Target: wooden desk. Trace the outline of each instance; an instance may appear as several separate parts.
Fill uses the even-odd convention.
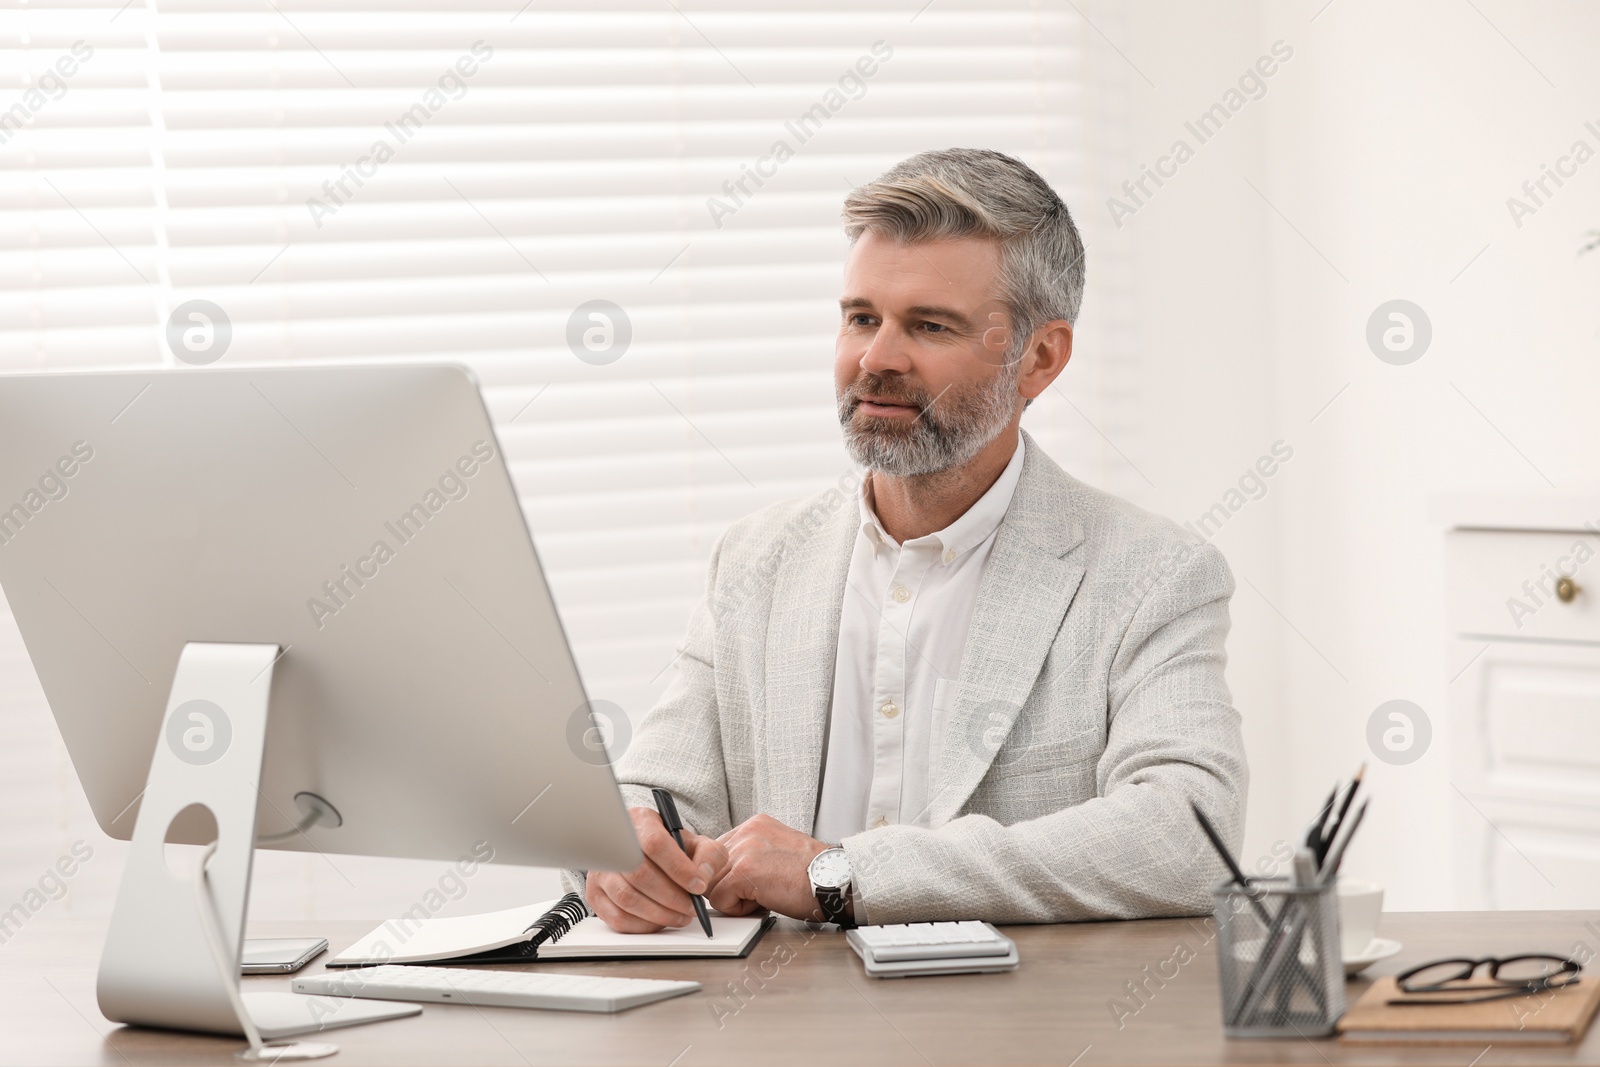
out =
[[[745,960],[545,964],[551,970],[696,979],[704,992],[613,1016],[428,1005],[419,1017],[329,1032],[342,1051],[329,1065],[453,1065],[634,1064],[658,1067],[707,1065],[1004,1064],[1378,1064],[1395,1062],[1484,1067],[1510,1063],[1600,1063],[1600,1025],[1578,1047],[1539,1051],[1507,1048],[1346,1049],[1335,1040],[1228,1041],[1220,1031],[1215,950],[1199,921],[1174,920],[1007,928],[1019,945],[1023,967],[1012,974],[871,980],[837,931],[815,931],[785,920]],[[242,1041],[126,1028],[108,1023],[96,1009],[94,986],[103,925],[38,917],[0,949],[0,1064],[230,1064]],[[1404,942],[1405,950],[1370,973],[1395,973],[1414,963],[1441,956],[1573,951],[1580,942],[1600,952],[1600,912],[1389,914],[1383,932]],[[251,929],[258,936],[324,935],[337,951],[371,928],[371,922],[261,924]],[[287,977],[247,978],[251,989],[287,989]],[[1187,963],[1170,962],[1180,942],[1195,956]],[[1352,1001],[1367,985],[1356,980],[1347,987]],[[1129,984],[1147,989],[1141,999],[1130,995]],[[729,982],[744,984],[741,996],[730,993]]]

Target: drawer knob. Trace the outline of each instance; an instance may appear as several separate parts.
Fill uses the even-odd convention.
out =
[[[1556,583],[1555,590],[1557,598],[1563,603],[1571,603],[1577,596],[1581,589],[1571,577],[1561,576]]]

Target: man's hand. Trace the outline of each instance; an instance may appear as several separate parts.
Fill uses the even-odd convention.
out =
[[[723,914],[742,915],[761,907],[798,919],[817,920],[822,917],[807,871],[812,858],[830,846],[784,824],[766,814],[757,814],[716,839],[725,849],[730,864],[714,883],[708,900]]]
[[[727,852],[718,841],[683,829],[682,834],[690,854],[686,855],[665,827],[659,814],[653,808],[637,807],[628,809],[645,859],[641,865],[628,873],[592,871],[585,882],[588,905],[611,929],[627,933],[653,933],[668,927],[682,927],[695,920],[691,894],[701,895],[725,873],[729,863]]]

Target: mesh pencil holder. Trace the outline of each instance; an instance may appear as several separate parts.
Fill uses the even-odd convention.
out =
[[[1344,974],[1340,949],[1337,899],[1334,886],[1297,888],[1286,879],[1254,880],[1248,891],[1229,881],[1213,890],[1224,1032],[1229,1037],[1325,1036],[1332,1033],[1345,1008]]]

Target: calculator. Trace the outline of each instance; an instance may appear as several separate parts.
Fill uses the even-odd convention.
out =
[[[861,958],[868,976],[883,978],[914,976],[1004,972],[1018,969],[1019,957],[1015,944],[990,924],[977,921],[954,921],[857,927],[847,931],[847,941]]]

